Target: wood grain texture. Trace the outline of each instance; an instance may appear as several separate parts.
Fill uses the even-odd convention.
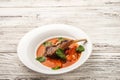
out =
[[[90,37],[93,43],[93,52],[99,53],[100,52],[120,52],[120,14],[119,12],[120,8],[115,7],[75,7],[77,8],[71,7],[58,7],[52,8],[46,7],[48,8],[10,8],[8,9],[4,8],[0,9],[0,11],[3,11],[0,14],[0,39],[1,37],[0,44],[1,42],[0,48],[0,52],[16,52],[16,48],[19,41],[25,33],[39,26],[50,24],[59,23],[65,24],[72,25],[76,27],[80,28],[86,32]],[[6,51],[6,46],[9,46],[10,48],[9,47]],[[5,42],[4,43],[4,44],[1,43]]]
[[[119,6],[120,4],[120,0],[34,0],[36,1],[32,0],[24,0],[26,1],[22,0],[0,0],[0,7],[3,8],[17,7],[18,8],[19,7],[24,8],[25,7],[29,8],[34,7],[52,7],[56,6],[54,7],[59,6],[57,7],[66,6],[70,6],[75,7],[78,6],[76,7],[80,6],[78,7],[84,6],[88,6],[86,7],[92,6],[96,6],[94,7],[98,6],[102,6],[100,7],[107,6]]]
[[[120,80],[120,0],[0,0],[0,80]],[[80,67],[75,70],[71,72],[59,75],[46,75],[38,73],[35,72],[27,68],[22,64],[18,58],[17,53],[16,55],[17,46],[20,40],[25,34],[31,30],[40,26],[46,25],[49,24],[56,24],[54,23],[72,25],[81,29],[85,31],[91,39],[93,44],[93,52],[91,56],[87,61],[87,62]]]
[[[118,56],[118,53],[99,53],[95,54],[95,53],[91,55],[89,59],[80,67],[75,70],[68,73],[57,75],[46,75],[38,73],[35,72],[27,68],[20,62],[16,53],[0,53],[0,66],[1,64],[0,69],[0,79],[4,79],[17,80],[118,80],[120,79],[119,75],[120,77],[120,53]]]

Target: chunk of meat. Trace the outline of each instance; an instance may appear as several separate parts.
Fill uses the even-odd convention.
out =
[[[64,50],[68,48],[74,41],[75,40],[65,40],[60,43],[56,45],[52,46],[46,47],[46,50],[44,55],[47,56],[53,56],[57,49],[60,48]]]
[[[58,46],[58,48],[60,48],[64,50],[68,48],[73,42],[73,40],[65,40],[61,42]]]
[[[46,50],[44,55],[46,56],[50,56],[54,53],[56,52],[57,48],[57,46],[48,46],[50,47],[46,47]]]

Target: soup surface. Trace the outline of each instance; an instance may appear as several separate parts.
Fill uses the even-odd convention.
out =
[[[62,68],[67,67],[73,64],[80,58],[81,54],[84,50],[84,47],[82,45],[78,45],[77,41],[67,38],[61,37],[55,37],[57,38],[53,38],[46,41],[42,44],[41,44],[37,50],[36,57],[37,55],[36,60],[38,61],[44,65],[51,68],[51,69],[56,70]]]

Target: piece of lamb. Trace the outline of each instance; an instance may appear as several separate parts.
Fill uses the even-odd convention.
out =
[[[57,48],[56,46],[50,46],[46,47],[46,50],[44,54],[46,56],[50,56],[54,54],[56,52]]]
[[[56,46],[54,45],[55,46],[50,46],[46,47],[46,50],[44,55],[47,56],[53,56],[58,48],[60,48],[64,50],[68,48],[74,41],[75,40],[65,40],[63,41],[57,45]]]
[[[60,48],[64,50],[68,48],[74,41],[75,40],[65,40],[61,42],[58,46],[58,48]]]

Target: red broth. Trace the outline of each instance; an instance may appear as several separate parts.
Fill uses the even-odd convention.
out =
[[[75,48],[79,46],[78,45],[77,43],[74,43],[69,46],[69,50],[67,50],[65,51],[66,57],[66,62],[63,62],[59,59],[54,59],[47,57],[46,56],[46,60],[43,62],[41,63],[44,65],[48,67],[53,68],[57,66],[60,66],[62,68],[67,67],[75,63],[80,57],[81,53],[77,53],[75,50],[77,49]],[[42,43],[37,50],[36,56],[39,57],[44,56],[44,53],[46,48]],[[56,44],[58,42],[58,38],[55,38],[51,39],[46,41],[48,41],[52,43],[52,44]],[[64,38],[67,39],[69,38]]]

